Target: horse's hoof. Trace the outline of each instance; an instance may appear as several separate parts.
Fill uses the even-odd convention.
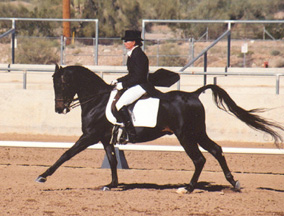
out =
[[[109,187],[105,186],[100,190],[105,191],[110,191],[111,189]]]
[[[240,191],[241,188],[240,183],[239,181],[236,181],[234,188],[236,191]]]
[[[194,186],[191,184],[190,184],[186,187],[185,188],[187,191],[187,193],[190,193],[194,191]]]
[[[42,183],[46,182],[47,178],[40,176],[36,179],[36,182]]]

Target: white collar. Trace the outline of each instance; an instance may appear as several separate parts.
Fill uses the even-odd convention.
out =
[[[130,57],[134,49],[138,47],[138,45],[135,46],[130,50],[127,52],[127,55]]]

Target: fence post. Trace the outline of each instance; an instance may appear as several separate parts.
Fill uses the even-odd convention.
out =
[[[208,84],[207,83],[207,74],[206,76],[207,68],[207,52],[205,52],[204,55],[204,85]]]
[[[181,81],[182,80],[178,80],[177,85],[177,90],[180,90],[181,86],[180,88],[181,85],[180,83]]]
[[[227,68],[230,67],[230,58],[231,44],[231,30],[230,30],[228,35],[227,38]]]
[[[157,39],[157,66],[159,66],[159,51],[160,41],[161,40]]]
[[[95,36],[96,34],[95,47],[96,45],[95,52],[95,65],[98,65],[98,47],[99,33],[99,23],[97,19],[96,24],[96,31]]]
[[[208,26],[206,29],[206,43],[209,39],[209,32],[208,34],[209,30],[208,32]]]
[[[278,73],[276,76],[276,94],[279,95],[280,81],[280,76]]]
[[[122,41],[123,58],[122,66],[125,66],[126,64],[126,58],[127,52],[125,47],[123,43]]]
[[[145,41],[145,30],[146,32],[145,25],[145,20],[142,20],[142,39]],[[144,44],[146,43],[144,42],[142,46],[142,50],[145,51],[145,45]]]
[[[15,62],[15,33],[16,35],[15,30],[12,34],[12,39],[11,37],[12,42],[11,40],[12,44],[12,64],[16,63]],[[12,22],[12,28],[15,29],[16,27],[15,19],[13,19]]]
[[[191,54],[192,58],[190,59],[194,59],[194,50],[195,46],[194,42],[195,44],[194,40],[196,39],[193,38],[189,39],[189,44],[191,40]],[[194,67],[194,61],[191,66]]]
[[[63,37],[64,40],[62,41],[64,41],[63,46],[63,64],[67,63],[66,62],[66,57],[65,50],[67,46],[67,40],[68,38],[64,36]]]
[[[27,83],[27,72],[25,69],[23,72],[23,89],[26,89]]]
[[[216,75],[213,79],[213,84],[216,85],[217,85],[217,79]]]
[[[61,51],[60,54],[61,54],[60,57],[60,64],[63,65],[63,58],[64,44],[64,38],[65,37],[61,36],[61,40],[60,47],[61,45],[60,50]]]
[[[97,56],[96,47],[97,47],[96,43],[96,39],[94,37],[93,39],[94,52],[93,57],[94,55],[94,64],[97,65],[97,58],[98,60]]]

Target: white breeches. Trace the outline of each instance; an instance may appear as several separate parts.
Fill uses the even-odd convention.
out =
[[[117,103],[116,102],[116,107],[118,111],[124,106],[128,105],[132,103],[143,95],[143,94],[147,92],[139,85],[136,85],[126,90],[119,99]]]

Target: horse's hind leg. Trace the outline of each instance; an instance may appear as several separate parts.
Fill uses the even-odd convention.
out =
[[[239,190],[240,188],[240,186],[239,181],[235,181],[234,178],[229,169],[221,147],[213,141],[205,134],[206,135],[200,140],[199,141],[200,146],[206,150],[214,156],[218,161],[228,182],[230,182],[235,189]]]
[[[206,161],[205,157],[202,154],[198,147],[197,142],[187,136],[182,137],[184,138],[180,138],[178,137],[180,142],[188,156],[192,159],[193,163],[194,163],[195,169],[194,173],[190,182],[186,189],[190,192],[192,192],[194,189],[196,185],[202,170]]]

